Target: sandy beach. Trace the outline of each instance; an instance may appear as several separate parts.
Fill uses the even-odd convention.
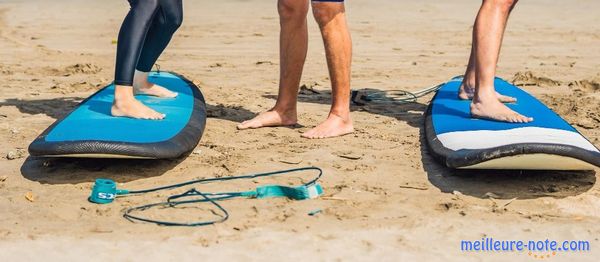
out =
[[[306,140],[299,135],[327,117],[330,100],[330,86],[321,36],[313,19],[309,18],[310,45],[302,83],[317,92],[300,93],[298,128],[273,128],[239,131],[235,125],[273,106],[277,93],[279,63],[278,48],[279,26],[276,1],[253,0],[185,1],[185,21],[158,62],[162,70],[179,72],[200,87],[206,99],[209,119],[203,138],[194,152],[184,159],[153,161],[131,160],[48,159],[29,157],[27,147],[41,132],[91,94],[113,81],[116,36],[128,8],[127,0],[0,0],[0,261],[110,260],[123,261],[233,260],[400,261],[533,261],[549,254],[547,261],[596,261],[600,255],[600,188],[596,177],[600,169],[587,172],[517,171],[456,171],[440,165],[429,155],[423,140],[423,114],[432,95],[408,104],[352,106],[356,133],[327,140]],[[585,135],[596,147],[600,147],[600,44],[600,2],[592,0],[521,0],[509,22],[497,74],[536,96]],[[347,10],[354,46],[352,89],[397,90],[413,91],[436,85],[464,72],[469,54],[471,29],[480,1],[347,0]],[[200,228],[177,228],[130,222],[121,216],[127,207],[160,201],[187,188],[119,199],[110,205],[97,205],[86,201],[95,178],[115,179],[123,188],[146,188],[199,178],[238,175],[306,166],[322,167],[325,197],[308,201],[240,199],[222,202],[232,217],[224,223]],[[484,237],[508,240],[586,240],[591,244],[591,251],[552,254],[519,252],[461,252],[460,240],[478,240]],[[196,188],[206,191],[246,190],[260,183],[296,183],[309,179],[311,172],[300,176],[200,185]],[[151,210],[153,216],[181,220],[212,217],[209,204],[181,210]],[[312,217],[309,212],[322,210]]]

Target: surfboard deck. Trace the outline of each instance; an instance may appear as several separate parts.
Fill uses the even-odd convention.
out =
[[[29,148],[30,155],[48,157],[127,158],[156,159],[177,158],[193,150],[201,139],[206,123],[206,107],[204,98],[197,86],[182,76],[172,72],[151,72],[149,76],[150,81],[178,93],[177,98],[159,98],[142,95],[135,96],[138,100],[159,112],[166,114],[166,118],[162,120],[145,120],[110,116],[110,110],[114,96],[114,85],[110,84],[83,101],[71,112],[63,118],[58,120],[33,141]]]
[[[519,88],[499,78],[495,78],[495,86],[498,92],[517,98],[517,103],[507,104],[510,108],[527,116],[533,117],[535,121],[528,123],[506,123],[495,121],[470,118],[470,101],[460,100],[457,95],[463,78],[455,78],[441,86],[430,104],[426,113],[425,126],[426,140],[431,153],[442,163],[450,168],[471,169],[508,169],[531,170],[591,170],[600,166],[600,151],[571,125],[537,99]]]

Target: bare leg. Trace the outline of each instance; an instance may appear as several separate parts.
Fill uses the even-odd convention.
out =
[[[522,123],[533,121],[533,119],[522,115],[512,110],[498,100],[494,86],[494,81],[499,54],[503,36],[507,21],[511,10],[516,2],[515,0],[484,0],[475,22],[473,33],[473,41],[475,49],[475,73],[476,81],[475,94],[471,106],[471,116],[477,118],[482,118],[505,122]]]
[[[154,96],[159,97],[168,98],[172,98],[177,97],[178,93],[169,90],[161,86],[151,83],[148,79],[148,72],[144,72],[136,70],[135,72],[133,84],[134,92],[136,94],[141,94]]]
[[[354,132],[352,121],[350,117],[350,88],[352,49],[351,39],[346,20],[344,3],[312,2],[314,16],[320,27],[325,47],[327,61],[332,87],[332,106],[327,119],[316,127],[304,133],[302,136],[308,138],[326,138],[339,136]]]
[[[475,68],[475,60],[474,62],[475,57],[474,42],[472,46],[468,65],[462,82],[459,91],[458,97],[463,100],[470,100],[474,98],[475,92],[476,81]],[[517,101],[517,99],[513,97],[503,95],[497,92],[496,93],[499,101],[505,103],[512,103]]]
[[[158,120],[163,119],[165,115],[157,112],[143,104],[134,98],[133,87],[127,86],[117,85],[115,88],[115,98],[113,104],[111,108],[111,115],[118,117],[128,117],[132,118],[145,119]]]
[[[280,80],[278,97],[275,105],[271,110],[262,113],[250,120],[245,121],[238,125],[238,129],[259,128],[273,126],[288,126],[297,124],[297,98],[299,86],[308,48],[308,30],[307,26],[308,0],[278,0],[278,7],[281,28],[280,35]]]

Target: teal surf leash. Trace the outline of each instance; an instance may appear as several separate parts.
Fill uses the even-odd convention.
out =
[[[321,178],[323,171],[317,167],[305,167],[293,169],[230,177],[198,179],[176,184],[165,186],[141,190],[132,190],[118,189],[116,184],[113,180],[107,179],[97,179],[93,187],[89,200],[91,202],[99,204],[107,204],[113,202],[115,198],[119,196],[134,195],[178,188],[194,184],[202,184],[234,180],[259,178],[308,171],[317,171],[318,173],[315,178],[299,186],[294,187],[277,185],[268,185],[258,186],[255,190],[236,192],[224,192],[212,193],[202,192],[192,188],[184,193],[168,197],[167,201],[139,206],[127,209],[123,215],[127,219],[131,221],[139,221],[151,223],[164,226],[202,226],[209,225],[226,221],[229,217],[229,213],[217,201],[240,197],[261,199],[265,198],[284,197],[295,200],[303,200],[316,198],[323,194],[323,188],[316,182]],[[155,220],[131,214],[157,207],[173,208],[182,205],[198,203],[203,203],[206,202],[210,203],[220,211],[220,219],[209,221],[205,221],[185,223]]]

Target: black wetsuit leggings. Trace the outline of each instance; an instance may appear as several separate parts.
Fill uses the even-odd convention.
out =
[[[114,84],[119,85],[132,86],[135,69],[144,72],[149,72],[158,58],[171,40],[172,36],[182,23],[183,13],[182,0],[128,0],[130,4],[131,8],[124,21],[119,32]]]

